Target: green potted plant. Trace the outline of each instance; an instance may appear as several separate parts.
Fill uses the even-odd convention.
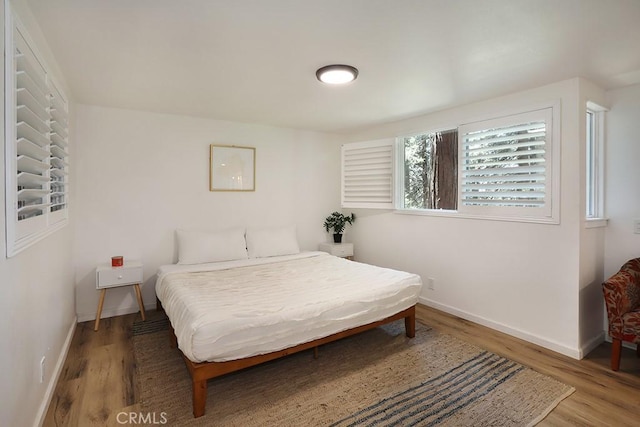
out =
[[[342,239],[342,234],[347,223],[352,225],[355,220],[355,214],[351,213],[352,214],[346,216],[339,212],[334,212],[324,220],[324,227],[327,232],[333,229],[333,237],[335,243],[341,243]]]

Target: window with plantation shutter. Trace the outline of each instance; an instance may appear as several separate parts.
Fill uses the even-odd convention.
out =
[[[5,179],[7,256],[12,256],[67,223],[68,193],[68,110],[66,98],[55,85],[45,65],[21,24],[7,11],[10,23],[5,29]]]
[[[554,200],[554,177],[553,154],[554,150],[553,109],[552,107],[505,117],[459,126],[459,200],[458,211],[462,213],[480,214],[487,216],[533,218],[551,221],[558,215]]]
[[[390,139],[346,144],[342,146],[342,207],[349,208],[380,208],[389,209],[393,208],[394,169],[394,140]]]

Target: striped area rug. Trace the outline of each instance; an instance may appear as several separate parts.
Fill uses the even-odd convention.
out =
[[[482,352],[445,373],[394,395],[383,399],[379,402],[349,416],[344,419],[332,424],[332,426],[379,425],[437,425],[482,398],[520,372],[526,368],[516,363],[487,352]]]
[[[408,340],[404,335],[404,325],[402,321],[322,346],[316,360],[311,350],[208,381],[207,414],[194,420],[191,411],[191,384],[189,375],[179,352],[169,347],[167,330],[133,336],[137,367],[142,412],[163,413],[171,426],[337,426],[519,426],[534,425],[542,419],[563,399],[573,392],[573,388],[519,364],[418,324],[416,337]]]

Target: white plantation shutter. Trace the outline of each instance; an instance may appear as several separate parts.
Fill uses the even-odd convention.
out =
[[[16,147],[15,157],[17,173],[17,187],[12,190],[16,191],[17,205],[18,237],[22,237],[30,232],[32,227],[29,220],[44,215],[48,208],[48,199],[49,189],[48,185],[49,153],[49,118],[46,73],[20,32],[16,29],[14,33],[14,84],[9,94],[15,94],[15,102],[12,106],[15,111],[15,117],[13,121],[15,128],[15,136],[8,141],[14,140]]]
[[[7,11],[10,21],[5,32],[5,172],[6,222],[7,256],[12,256],[66,223],[68,192],[67,184],[68,162],[68,140],[67,103],[64,96],[54,84],[45,65],[26,32],[11,13]]]
[[[552,158],[553,148],[552,107],[497,119],[459,126],[460,151],[459,156],[459,212],[479,213],[500,216],[511,216],[545,218],[552,218],[553,174]]]
[[[394,139],[370,141],[346,144],[342,146],[342,207],[349,208],[382,208],[389,209],[393,208],[394,166]]]
[[[63,95],[51,81],[50,88],[50,113],[51,117],[50,126],[50,211],[52,214],[50,220],[56,222],[66,218],[66,210],[68,206],[68,133],[68,112],[67,103]]]

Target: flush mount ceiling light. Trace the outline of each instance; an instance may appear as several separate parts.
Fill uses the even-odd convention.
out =
[[[338,64],[321,67],[316,72],[317,79],[322,82],[329,84],[343,84],[348,83],[356,79],[358,75],[358,70],[353,66]]]

